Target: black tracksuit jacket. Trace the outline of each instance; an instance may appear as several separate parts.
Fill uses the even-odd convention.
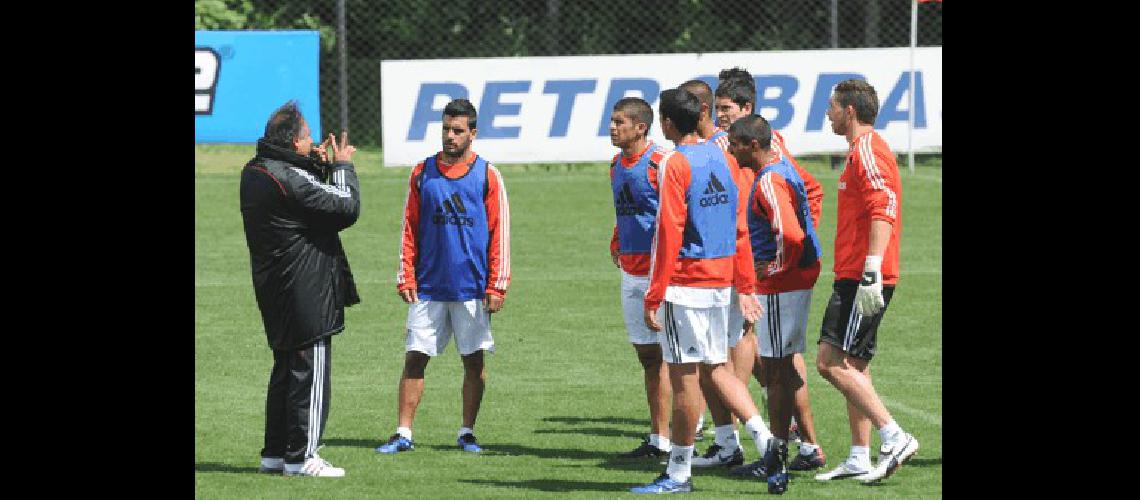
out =
[[[240,205],[251,263],[253,284],[269,346],[275,350],[296,350],[320,338],[341,332],[344,328],[344,308],[360,301],[338,233],[356,222],[360,211],[359,183],[352,162],[321,164],[293,152],[259,140],[256,156],[242,169],[240,185]]]

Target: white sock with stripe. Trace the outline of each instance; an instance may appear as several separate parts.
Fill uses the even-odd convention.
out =
[[[670,478],[678,482],[686,482],[691,476],[691,460],[694,446],[684,446],[676,445],[672,447],[666,471]]]

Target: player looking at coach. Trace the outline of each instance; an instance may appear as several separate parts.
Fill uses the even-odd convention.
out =
[[[311,131],[296,102],[290,101],[276,110],[267,121],[263,137],[257,141],[256,156],[243,167],[240,183],[240,206],[250,259],[254,291],[274,361],[267,390],[264,445],[261,451],[261,472],[303,476],[344,477],[345,469],[334,467],[316,453],[328,418],[331,389],[331,337],[344,329],[344,308],[360,302],[338,233],[356,223],[360,210],[360,186],[351,160],[356,148],[348,144],[346,131],[337,145],[331,133],[327,141],[314,149]],[[327,147],[332,149],[332,161],[329,165]]]
[[[769,418],[778,446],[787,446],[796,391],[806,387],[805,379],[793,367],[793,353],[802,353],[805,347],[812,292],[820,272],[820,245],[812,222],[805,185],[786,157],[782,157],[772,145],[771,128],[765,118],[751,114],[736,121],[729,130],[733,154],[743,168],[755,171],[755,182],[748,188],[749,198],[746,211],[756,272],[756,294],[766,311],[766,321],[757,322],[756,334],[759,341],[759,355],[764,358],[767,385]],[[770,453],[763,465],[768,483],[787,483],[788,469],[803,470],[802,465],[810,462],[810,456],[802,453],[797,458],[802,468],[794,469]]]
[[[817,367],[819,373],[841,392],[846,400],[852,435],[851,453],[845,462],[832,471],[815,476],[818,481],[851,477],[866,482],[876,481],[890,475],[917,452],[918,441],[899,426],[883,404],[872,384],[869,364],[876,351],[877,329],[889,304],[899,276],[899,238],[901,230],[901,185],[895,156],[885,141],[873,128],[880,105],[875,89],[864,80],[850,79],[837,84],[829,101],[827,115],[834,133],[845,137],[849,144],[845,167],[839,178],[833,290],[825,311],[820,334]],[[879,429],[881,445],[877,463],[872,469],[869,456],[870,430],[872,425]]]
[[[665,473],[649,484],[631,489],[636,493],[676,493],[692,491],[691,468],[693,445],[692,429],[698,415],[699,378],[709,378],[723,401],[746,425],[759,451],[765,449],[771,436],[745,386],[723,366],[727,359],[727,311],[733,284],[741,294],[739,300],[746,320],[756,321],[762,312],[751,292],[755,279],[749,247],[742,194],[731,180],[734,159],[714,145],[700,140],[696,128],[701,108],[699,100],[684,89],[670,89],[661,93],[659,114],[663,133],[677,148],[663,157],[659,172],[660,200],[651,255],[650,282],[645,298],[644,320],[652,330],[662,332],[659,337],[673,390],[672,448]]]
[[[653,119],[653,110],[645,100],[637,97],[625,97],[613,106],[610,123],[610,142],[622,150],[611,161],[610,178],[615,210],[615,225],[609,251],[614,263],[621,271],[621,304],[628,337],[644,370],[644,381],[649,408],[651,433],[637,448],[619,456],[623,458],[661,457],[668,454],[671,449],[669,426],[671,389],[657,333],[646,325],[643,318],[644,297],[648,287],[651,249],[658,203],[657,169],[666,151],[647,138]]]
[[[802,352],[793,352],[792,362],[799,379],[805,382],[795,390],[795,406],[791,422],[790,439],[799,443],[799,452],[788,466],[789,470],[798,471],[813,470],[826,465],[826,456],[819,444],[808,393],[806,364]],[[718,125],[726,131],[738,119],[753,115],[756,95],[755,81],[748,71],[735,67],[720,71],[718,84],[715,94],[715,103]],[[785,140],[780,133],[769,125],[772,153],[788,160],[803,181],[811,210],[812,226],[818,230],[822,212],[823,188],[811,173],[801,167],[787,149]],[[759,460],[750,464],[733,469],[732,475],[763,476],[763,463]],[[764,358],[757,353],[756,362],[751,372],[762,387],[767,387],[767,382]],[[743,171],[751,172],[750,168]]]
[[[736,426],[736,420],[717,395],[708,379],[700,378],[703,399],[702,410],[707,405],[715,427],[714,443],[700,456],[693,459],[692,466],[699,468],[717,466],[731,467],[743,464],[744,456]],[[726,366],[746,387],[756,358],[756,338],[753,333],[754,325],[743,318],[738,300],[739,295],[734,290],[729,308],[728,331],[728,358]],[[700,115],[697,125],[697,133],[701,140],[714,144],[723,151],[728,152],[729,140],[726,132],[717,128],[712,119],[713,102],[713,91],[708,84],[700,80],[688,80],[678,87],[696,96],[701,104]],[[752,183],[752,170],[738,168],[733,162],[733,178],[738,190],[746,193]],[[696,431],[700,432],[700,422]]]
[[[396,431],[386,443],[376,448],[378,453],[396,453],[414,449],[412,424],[424,390],[424,371],[431,358],[442,352],[453,335],[464,369],[462,392],[462,424],[458,431],[457,444],[464,452],[482,452],[473,432],[485,387],[484,351],[494,351],[490,315],[502,310],[510,278],[510,216],[506,189],[499,171],[470,148],[477,134],[477,112],[467,99],[455,99],[444,107],[442,119],[442,150],[417,165],[409,176],[397,280],[397,294],[409,307],[406,329],[404,369],[399,382]]]

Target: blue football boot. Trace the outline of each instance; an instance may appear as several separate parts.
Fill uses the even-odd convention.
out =
[[[400,452],[414,450],[414,445],[413,441],[398,434],[393,434],[389,439],[387,443],[375,448],[376,453],[393,454]]]
[[[687,493],[692,492],[692,483],[691,478],[682,483],[673,480],[666,474],[661,474],[651,483],[646,485],[631,488],[631,493],[656,494]]]
[[[479,453],[483,451],[477,442],[475,436],[470,433],[461,435],[457,440],[457,445],[466,452]]]

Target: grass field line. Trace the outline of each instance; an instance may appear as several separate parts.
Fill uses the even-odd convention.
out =
[[[911,407],[899,402],[880,395],[880,399],[889,409],[919,418],[931,424],[942,427],[942,420],[940,416],[918,409]]]
[[[577,273],[564,276],[550,276],[539,278],[527,278],[525,282],[552,282],[579,281],[589,279],[605,279],[611,277],[608,272],[598,272],[596,273]],[[243,286],[252,286],[250,282],[246,281],[227,281],[223,282],[195,282],[195,288]],[[942,275],[942,270],[918,270],[916,271],[906,271],[903,275]],[[375,285],[396,284],[394,280],[354,280],[358,284]],[[820,277],[834,275],[832,271],[820,272]]]

